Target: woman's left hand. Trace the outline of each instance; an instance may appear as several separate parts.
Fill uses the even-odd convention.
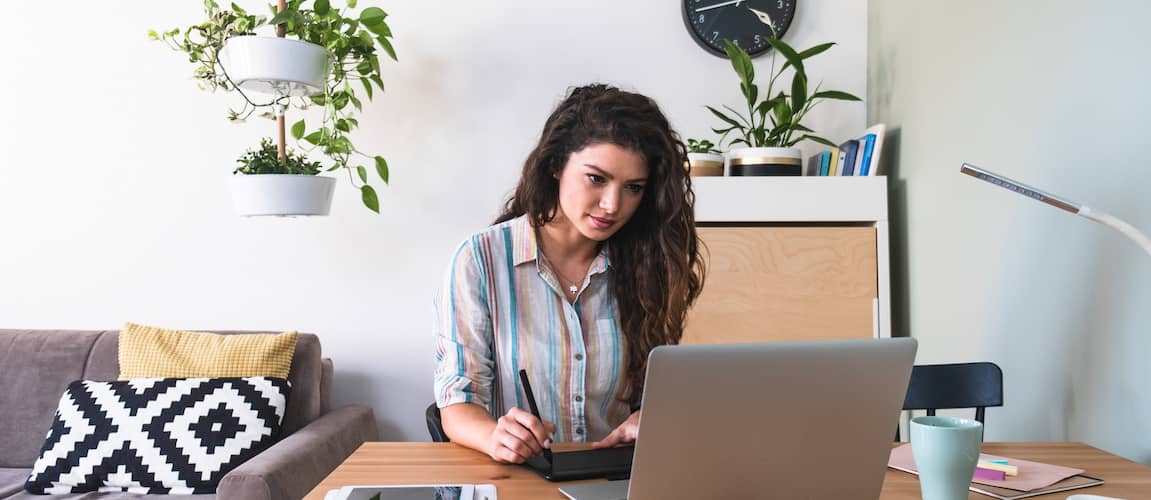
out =
[[[593,448],[603,448],[612,447],[622,444],[633,443],[637,438],[639,427],[640,411],[636,411],[629,416],[629,418],[616,428],[607,436],[603,439],[592,444]]]

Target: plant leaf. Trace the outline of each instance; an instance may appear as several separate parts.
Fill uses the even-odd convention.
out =
[[[799,74],[805,74],[805,72],[802,60],[792,47],[778,38],[769,38],[768,41],[776,50],[786,58],[788,62],[782,67],[780,71],[786,69],[789,65],[795,67],[796,73]]]
[[[754,67],[748,54],[729,40],[724,40],[725,51],[734,69],[744,84],[748,84],[754,80]]]
[[[357,0],[347,0],[347,4],[348,8],[355,8],[357,4]]]
[[[836,44],[832,42],[817,45],[798,53],[798,55],[800,58],[805,60],[815,55],[817,55],[827,50]]]
[[[361,194],[362,200],[365,206],[377,214],[379,213],[379,203],[377,195],[374,189],[369,185],[365,185],[361,187]]]
[[[292,125],[291,130],[291,134],[293,138],[297,140],[301,139],[304,133],[305,129],[305,120],[301,119]]]
[[[367,26],[368,30],[377,35],[384,37],[391,37],[393,36],[388,25],[384,22],[379,22],[378,24],[372,25]]]
[[[802,110],[807,100],[807,79],[805,75],[801,73],[798,73],[794,75],[792,82],[791,109],[797,112]]]
[[[833,148],[838,146],[837,145],[826,139],[817,136],[805,134],[796,139],[790,144],[788,146],[792,146],[804,140],[811,140],[819,143]]]
[[[850,101],[861,101],[861,99],[847,92],[835,91],[820,91],[812,95],[813,100],[818,98],[825,99],[832,99]]]
[[[389,171],[387,163],[385,159],[381,156],[375,156],[374,158],[375,160],[377,173],[382,180],[385,184],[389,183]]]
[[[326,16],[330,10],[330,4],[329,0],[315,0],[313,9],[316,14],[320,16]]]
[[[368,182],[367,177],[367,169],[363,166],[357,166],[356,169],[357,173],[363,183],[364,181],[365,185]]]
[[[715,109],[710,106],[704,106],[711,112],[722,120],[729,124],[734,128],[741,130],[743,130],[743,125],[719,111]]]
[[[323,138],[323,130],[319,130],[307,135],[303,137],[304,140],[314,145],[319,145]]]
[[[788,106],[788,103],[786,99],[781,99],[776,104],[773,109],[775,119],[778,126],[785,126],[790,124],[791,118],[791,111]]]
[[[395,51],[390,42],[385,37],[381,36],[376,39],[388,54],[393,60],[398,62],[398,59],[395,53]]]
[[[378,7],[373,6],[365,9],[361,12],[359,18],[360,22],[366,26],[371,26],[382,22],[386,17],[386,13]]]
[[[361,77],[359,80],[365,90],[367,96],[370,101],[373,97],[373,89],[371,85],[371,81],[366,78]]]
[[[293,18],[296,13],[290,9],[285,9],[285,10],[278,12],[272,19],[268,21],[268,24],[273,25],[283,24],[293,19]]]
[[[785,97],[781,94],[771,99],[766,100],[762,102],[756,107],[755,111],[761,118],[766,116],[767,112],[774,108],[779,100],[783,99]]]

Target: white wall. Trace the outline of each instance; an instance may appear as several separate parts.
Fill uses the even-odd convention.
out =
[[[360,402],[374,406],[384,440],[426,440],[422,411],[431,399],[430,298],[452,249],[464,236],[487,225],[498,211],[547,115],[568,87],[599,79],[654,96],[684,136],[703,135],[716,123],[703,104],[739,104],[738,82],[727,61],[706,54],[689,39],[676,1],[523,2],[413,1],[385,2],[401,63],[384,65],[385,94],[367,107],[355,138],[361,149],[386,155],[392,168],[392,187],[381,190],[381,217],[370,214],[344,179],[339,182],[332,217],[294,220],[241,219],[233,215],[225,183],[237,156],[273,130],[266,121],[232,126],[224,118],[230,96],[201,93],[189,77],[192,68],[182,56],[145,37],[147,30],[184,26],[200,20],[199,2],[116,1],[115,5],[79,1],[59,10],[36,2],[7,2],[1,40],[0,95],[7,97],[0,126],[0,327],[116,329],[126,321],[190,329],[296,329],[320,333],[325,354],[335,360],[337,403]],[[852,1],[804,0],[787,39],[800,48],[831,40],[841,44],[809,64],[809,73],[833,88],[866,95],[866,3]],[[865,105],[830,103],[813,113],[815,129],[834,140],[846,140],[864,127]],[[254,10],[258,2],[239,2]]]
[[[1151,465],[1151,366],[1146,362],[1151,354],[1151,261],[1135,244],[1108,228],[1024,198],[958,173],[964,160],[1107,212],[1151,233],[1151,213],[1146,202],[1151,192],[1146,136],[1151,128],[1151,73],[1146,66],[1151,37],[1145,26],[1151,4],[1142,1],[1054,2],[1044,0],[940,2],[873,0],[870,6],[869,47],[869,119],[899,128],[893,167],[893,264],[903,275],[892,285],[907,290],[900,329],[920,339],[919,362],[992,360],[1005,371],[1005,407],[988,411],[988,440],[1080,440]]]

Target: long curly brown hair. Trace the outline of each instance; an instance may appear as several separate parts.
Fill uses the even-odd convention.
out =
[[[602,84],[593,84],[572,89],[547,120],[538,143],[526,160],[519,183],[496,222],[503,222],[528,213],[535,228],[542,227],[556,217],[558,207],[559,175],[572,153],[594,144],[613,144],[639,154],[648,166],[648,177],[641,202],[631,219],[610,238],[607,252],[611,267],[611,281],[627,346],[626,391],[620,398],[637,408],[642,394],[647,357],[653,347],[680,342],[687,313],[701,291],[706,272],[694,221],[694,191],[684,166],[687,159],[686,147],[654,101],[645,96]]]

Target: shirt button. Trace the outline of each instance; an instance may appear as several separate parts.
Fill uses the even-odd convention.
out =
[[[574,357],[576,361],[582,361],[583,359],[583,355],[579,353],[576,353]]]
[[[579,427],[578,426],[575,430],[576,434],[581,435],[584,433],[583,428]]]
[[[579,395],[574,396],[574,400],[578,403],[583,401],[583,397]]]

